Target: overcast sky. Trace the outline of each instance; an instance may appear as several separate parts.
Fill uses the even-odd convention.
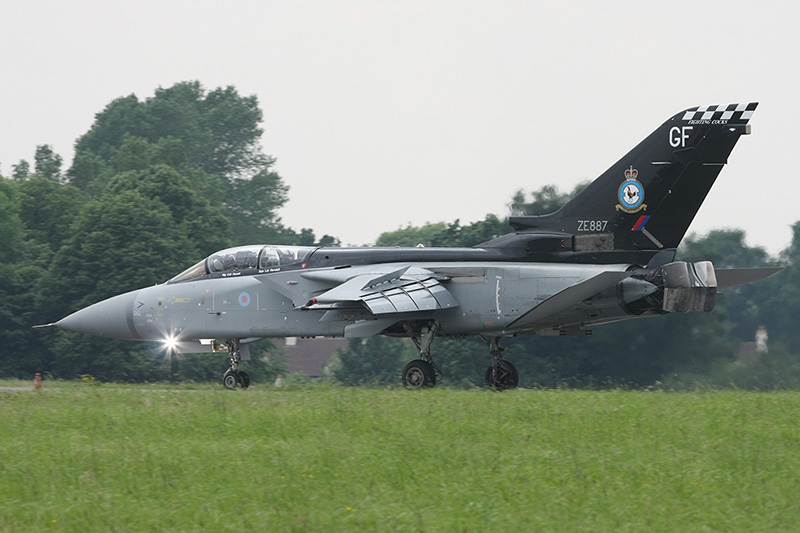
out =
[[[0,173],[9,177],[12,165],[24,158],[32,162],[36,145],[51,144],[70,166],[73,144],[112,99],[134,93],[142,100],[177,82],[197,79],[208,89],[233,84],[242,95],[257,94],[264,116],[263,149],[277,159],[276,168],[290,188],[290,200],[281,213],[285,225],[338,236],[344,244],[368,244],[384,231],[436,221],[475,222],[491,212],[503,217],[516,189],[530,191],[552,183],[567,191],[579,182],[596,177],[675,112],[698,105],[760,101],[752,120],[753,135],[741,139],[689,231],[701,233],[724,226],[746,229],[749,243],[777,253],[791,242],[790,225],[800,219],[795,156],[800,148],[798,2],[688,1],[652,2],[412,1],[200,1],[138,0],[134,2],[0,0]]]

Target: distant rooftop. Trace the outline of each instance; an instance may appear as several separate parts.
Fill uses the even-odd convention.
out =
[[[272,340],[275,345],[287,354],[286,362],[290,372],[299,372],[312,377],[320,377],[324,368],[329,362],[337,349],[348,347],[348,340],[343,338],[308,338],[289,337]]]

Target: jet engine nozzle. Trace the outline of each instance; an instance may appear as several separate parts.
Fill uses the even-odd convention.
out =
[[[713,265],[710,261],[705,261],[694,263],[680,261],[667,264],[661,267],[660,272],[664,285],[663,310],[668,312],[683,313],[694,311],[710,312],[714,309],[717,291],[717,280]]]

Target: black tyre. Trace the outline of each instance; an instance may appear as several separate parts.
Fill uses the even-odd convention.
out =
[[[239,371],[239,373],[241,380],[241,387],[244,389],[248,388],[251,382],[249,374],[243,371]]]
[[[238,372],[229,370],[223,375],[222,381],[223,385],[228,389],[233,390],[237,388],[237,386],[242,386],[242,381],[240,376]]]
[[[497,390],[504,390],[518,388],[519,378],[518,372],[513,364],[507,361],[503,360],[498,367],[496,376],[493,375],[493,368],[489,366],[485,374],[485,382],[488,387]]]
[[[409,389],[417,389],[429,387],[434,387],[436,380],[436,375],[435,370],[432,364],[423,360],[414,360],[407,364],[403,370],[402,376],[404,386]]]

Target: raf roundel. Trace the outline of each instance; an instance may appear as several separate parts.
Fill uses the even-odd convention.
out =
[[[641,184],[637,181],[630,180],[624,182],[620,188],[619,193],[619,199],[623,206],[634,209],[642,203],[644,194]]]
[[[645,192],[642,183],[637,180],[638,171],[631,166],[629,169],[625,170],[625,179],[618,189],[618,199],[619,203],[615,209],[628,213],[635,213],[647,207],[644,203]]]
[[[250,303],[251,298],[248,292],[242,292],[239,296],[238,300],[241,307],[247,307]]]

